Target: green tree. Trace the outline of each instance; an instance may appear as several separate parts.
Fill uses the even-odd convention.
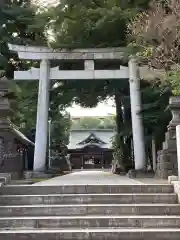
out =
[[[74,1],[70,0],[63,0],[56,8],[52,8],[48,11],[42,14],[39,18],[44,18],[52,34],[49,43],[52,47],[57,48],[65,47],[69,49],[76,47],[82,48],[83,47],[127,47],[128,43],[128,25],[138,12],[140,12],[145,8],[147,8],[149,1],[121,1],[111,0],[105,1],[101,0],[95,1],[91,0],[83,2],[79,0]],[[106,97],[114,97],[117,111],[116,118],[118,138],[120,137],[118,143],[121,147],[123,152],[121,164],[123,165],[126,158],[128,158],[126,148],[124,141],[124,136],[122,133],[124,129],[125,123],[129,125],[130,118],[130,103],[126,104],[126,98],[129,98],[129,87],[128,80],[127,79],[120,81],[96,81],[96,84],[92,85],[90,81],[66,81],[58,90],[58,88],[53,92],[58,103],[58,92],[61,91],[62,95],[67,96],[77,103],[87,107],[91,107],[96,106],[99,101],[106,99]],[[120,63],[127,65],[127,56],[132,53],[132,49],[123,49],[125,57]],[[105,62],[103,68],[107,68]]]
[[[170,71],[167,73],[167,77],[166,82],[171,86],[172,92],[174,96],[180,96],[180,70],[175,70],[173,71],[174,70]]]
[[[111,116],[107,116],[107,117],[100,118],[94,117],[82,117],[78,119],[72,119],[72,129],[115,129],[115,117]]]
[[[40,16],[40,18],[45,20],[48,27],[53,35],[50,42],[55,47],[65,47],[69,48],[76,47],[90,47],[94,46],[96,47],[117,46],[119,47],[126,46],[127,40],[127,23],[135,16],[137,12],[141,11],[145,7],[146,7],[149,1],[147,0],[132,0],[128,1],[106,0],[108,1],[100,0],[90,0],[86,1],[76,0],[65,0],[63,1],[59,1],[59,5],[51,8]]]
[[[155,140],[156,146],[158,150],[160,150],[162,146],[162,142],[164,141],[164,134],[167,130],[167,126],[172,117],[168,107],[169,101],[169,97],[172,95],[171,88],[160,81],[157,81],[152,84],[152,83],[148,86],[147,84],[142,91],[143,108],[141,113],[143,117],[143,120],[145,128],[146,144],[150,146],[152,139]]]
[[[179,24],[180,18],[179,14],[180,8],[180,2],[177,0],[172,1],[164,0],[151,0],[149,7],[146,11],[138,14],[135,20],[131,23],[129,27],[130,31],[130,35],[134,42],[142,51],[142,55],[147,58],[150,65],[156,68],[164,69],[167,71],[171,69],[175,66],[179,68],[177,65],[180,61],[179,54],[180,40],[179,36],[180,36]]]
[[[69,114],[65,113],[64,114],[60,112],[58,113],[60,114],[56,114],[52,119],[51,128],[51,141],[53,145],[59,145],[63,144],[67,145],[69,142],[69,133],[71,125],[71,122]]]
[[[1,1],[0,12],[0,67],[1,75],[6,75],[10,79],[10,86],[11,90],[15,94],[11,94],[12,106],[13,113],[11,116],[11,121],[17,125],[22,132],[29,135],[31,131],[31,129],[35,129],[36,118],[38,86],[38,82],[34,81],[21,82],[17,84],[11,80],[13,78],[13,74],[14,70],[26,70],[33,66],[37,66],[40,64],[37,62],[23,61],[19,60],[17,55],[9,51],[7,43],[20,44],[29,44],[34,45],[45,44],[46,40],[44,33],[44,26],[40,20],[36,21],[36,13],[37,9],[32,5],[30,0],[9,0],[5,1]],[[56,138],[58,139],[66,132],[66,128],[70,122],[64,120],[64,115],[57,111],[53,112],[53,118],[59,122],[58,127],[60,127],[56,129]],[[67,137],[64,135],[65,139]]]
[[[115,116],[113,115],[106,117],[103,119],[102,120],[100,127],[100,128],[107,129],[116,129],[116,127]]]
[[[38,82],[36,82],[32,81],[32,82],[25,83],[27,82],[22,82],[18,85],[16,84],[14,89],[15,93],[15,99],[13,99],[12,103],[12,107],[13,113],[11,117],[11,121],[25,134],[29,134],[31,130],[35,128],[36,116],[37,106],[38,86]]]
[[[38,97],[35,91],[37,89],[37,85],[33,82],[34,83],[26,83],[18,85],[12,81],[13,75],[14,70],[21,69],[27,69],[28,66],[30,66],[30,62],[24,61],[20,61],[15,53],[10,52],[8,48],[7,43],[23,44],[31,43],[32,44],[44,35],[31,29],[31,27],[35,21],[35,13],[33,8],[31,8],[31,1],[27,0],[20,0],[11,1],[13,0],[1,1],[0,16],[0,66],[1,74],[6,75],[10,80],[10,91],[13,91],[14,93],[12,101],[12,107],[13,113],[11,116],[11,120],[26,133],[28,128],[34,126],[35,108],[34,100]],[[28,90],[31,89],[31,92]]]
[[[17,55],[9,51],[7,44],[9,43],[22,44],[29,44],[27,43],[34,44],[43,43],[45,39],[43,34],[44,30],[36,28],[35,13],[35,9],[33,9],[30,0],[9,0],[5,1],[1,1],[0,14],[0,69],[4,71],[5,75],[9,78],[13,78],[13,70],[20,68],[25,68],[27,63],[28,62],[23,62],[18,59]]]

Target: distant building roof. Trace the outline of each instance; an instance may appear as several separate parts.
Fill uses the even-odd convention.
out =
[[[115,134],[116,133],[112,130],[108,129],[88,129],[86,130],[71,130],[70,134],[69,141],[68,149],[81,149],[89,145],[94,145],[98,146],[102,148],[111,149],[112,147],[112,138]]]
[[[13,127],[12,132],[14,132],[17,139],[21,142],[26,145],[29,145],[34,146],[34,143],[25,136],[25,135],[15,128],[14,129]]]
[[[34,146],[34,143],[29,139],[21,132],[17,129],[16,125],[15,125],[11,123],[10,125],[10,129],[13,134],[14,132],[14,134],[18,140],[22,143],[26,145],[29,145]]]

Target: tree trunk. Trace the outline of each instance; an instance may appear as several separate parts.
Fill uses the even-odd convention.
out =
[[[122,106],[121,95],[120,93],[116,93],[115,96],[116,112],[116,119],[117,133],[120,134],[121,132],[121,125],[123,121],[123,115]]]
[[[116,113],[116,117],[117,135],[117,143],[119,152],[119,156],[117,160],[118,162],[115,163],[117,168],[116,172],[119,171],[117,172],[125,171],[125,164],[124,145],[124,141],[123,136],[121,136],[122,127],[121,126],[123,122],[123,113],[122,108],[121,93],[117,92],[115,94]]]
[[[152,138],[152,160],[153,170],[155,173],[156,169],[156,143],[154,138]]]
[[[126,166],[126,170],[129,171],[129,170],[134,168],[134,155],[132,154],[134,149],[133,150],[132,138],[132,134],[130,134],[131,130],[132,132],[131,125],[132,125],[131,122],[132,121],[131,118],[131,112],[130,103],[129,106],[124,106],[124,121],[125,125],[129,126],[129,132],[128,137],[127,135],[125,143],[124,145],[125,149],[125,153],[124,157],[125,155]]]

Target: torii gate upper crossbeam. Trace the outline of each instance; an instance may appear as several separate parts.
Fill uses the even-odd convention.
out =
[[[45,59],[50,60],[55,60],[53,59],[60,60],[81,60],[79,59],[86,60],[104,60],[102,59],[109,60],[120,60],[124,58],[124,55],[123,48],[98,48],[78,49],[60,49],[54,50],[46,47],[28,46],[24,46],[8,44],[10,50],[16,52],[18,52],[18,55],[20,59],[39,60]]]

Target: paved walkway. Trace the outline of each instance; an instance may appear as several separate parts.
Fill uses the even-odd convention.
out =
[[[152,183],[150,179],[149,181],[137,180],[131,179],[125,176],[116,175],[111,173],[110,171],[105,171],[95,170],[93,171],[81,171],[75,172],[62,176],[57,177],[44,181],[34,184],[37,185],[120,185],[139,184],[145,184],[150,183],[154,184],[157,182],[153,181]],[[165,183],[167,182],[162,182]]]

